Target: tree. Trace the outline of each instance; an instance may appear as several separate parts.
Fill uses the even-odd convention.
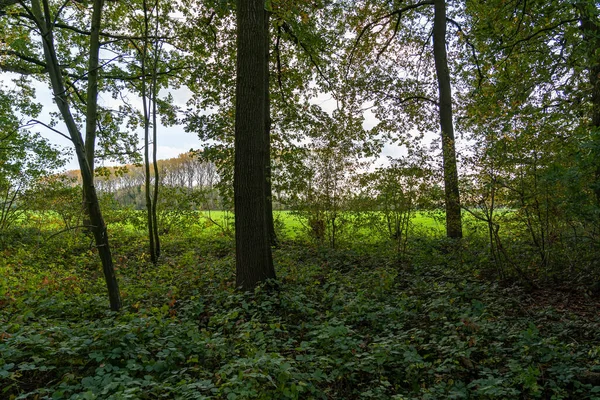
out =
[[[441,131],[441,139],[445,195],[446,219],[446,231],[449,238],[457,239],[462,237],[461,209],[459,191],[452,107],[452,98],[446,48],[446,0],[434,0],[433,49],[439,96],[439,116]]]
[[[595,159],[595,180],[593,189],[596,197],[596,204],[600,206],[600,102],[600,54],[598,50],[600,47],[600,13],[597,2],[584,0],[574,3],[577,9],[580,26],[586,43],[585,66],[588,71],[589,77],[591,110],[589,118],[590,134],[595,151],[593,155]]]
[[[361,176],[361,193],[360,197],[363,215],[371,234],[377,235],[384,239],[392,242],[399,257],[406,253],[412,225],[411,221],[418,209],[422,211],[433,208],[430,202],[432,192],[436,190],[436,185],[432,184],[432,170],[429,166],[429,155],[422,151],[416,151],[401,159],[389,159],[390,166],[378,168]]]
[[[395,4],[383,5],[372,18],[372,5],[367,2],[353,13],[357,14],[351,20],[357,36],[351,47],[349,59],[354,75],[352,82],[363,94],[359,101],[374,101],[376,116],[382,121],[379,130],[399,129],[401,136],[414,127],[422,132],[433,128],[428,117],[436,114],[441,130],[441,140],[446,216],[446,233],[449,238],[462,238],[462,229],[458,173],[455,144],[452,104],[451,78],[448,65],[446,27],[448,19],[445,0],[425,0],[399,7]],[[432,81],[430,56],[433,55],[436,83]],[[429,54],[425,51],[429,43],[433,36],[433,49]],[[409,146],[410,139],[394,139]],[[377,27],[386,25],[377,34],[373,34]],[[433,100],[434,91],[437,91],[438,100]],[[360,25],[366,17],[371,21]],[[363,63],[356,67],[352,63]],[[383,59],[387,53],[390,59]],[[433,27],[429,27],[433,18]]]
[[[17,220],[25,215],[37,182],[49,175],[53,169],[59,168],[64,165],[64,160],[59,150],[38,134],[27,131],[27,126],[21,125],[16,113],[25,112],[37,113],[39,108],[33,103],[26,91],[14,91],[4,87],[0,87],[0,232],[4,231],[12,226]]]
[[[278,180],[282,169],[286,168],[296,142],[303,136],[306,129],[306,114],[312,111],[310,100],[315,94],[314,83],[326,79],[321,53],[331,53],[335,47],[330,39],[337,36],[324,28],[328,19],[318,15],[326,8],[322,3],[293,3],[282,1],[266,2],[268,12],[267,23],[270,47],[265,50],[268,72],[265,112],[267,116],[264,134],[268,137],[265,151],[272,156],[265,159],[265,166],[267,221],[271,243],[276,244],[272,213],[273,192],[277,192]],[[192,20],[186,25],[195,27],[186,40],[185,47],[194,59],[193,64],[203,66],[191,72],[189,85],[193,93],[186,119],[186,129],[198,132],[200,139],[205,142],[202,156],[216,165],[220,175],[219,188],[225,205],[232,198],[234,121],[234,84],[231,79],[235,65],[235,33],[229,28],[235,25],[231,21],[231,8],[226,2],[210,3],[202,3],[206,7],[191,16]]]
[[[269,29],[270,31],[269,20],[270,14],[268,11],[265,17],[265,29],[267,36],[267,46],[265,46],[265,61],[264,65],[266,78],[264,82],[264,112],[265,116],[264,141],[266,154],[264,158],[265,200],[265,214],[269,243],[273,246],[277,245],[277,238],[274,225],[272,197],[272,175],[271,171],[272,167],[271,160],[271,109],[269,69],[270,61],[270,40]]]
[[[39,35],[43,51],[43,61],[15,52],[9,54],[17,54],[17,59],[32,61],[36,66],[42,64],[49,79],[52,92],[61,117],[67,128],[69,138],[73,144],[81,171],[87,209],[90,218],[91,228],[102,264],[104,275],[108,290],[111,310],[118,311],[121,307],[121,300],[110,248],[106,226],[102,214],[94,185],[92,161],[88,159],[87,150],[78,123],[71,110],[71,102],[68,95],[75,87],[65,85],[65,73],[62,68],[59,56],[56,49],[55,37],[58,15],[53,13],[54,8],[48,0],[32,0],[30,7],[21,2],[27,19],[33,22],[35,29]],[[98,68],[97,62],[99,47],[99,35],[91,35],[88,69],[87,74],[94,74]],[[97,111],[97,104],[93,101],[87,105],[85,116],[91,120],[88,124],[96,125]],[[96,24],[100,20],[103,4],[101,0],[96,0],[93,4],[94,23],[92,24],[94,29],[99,28]],[[92,92],[92,98],[98,95],[92,79],[87,82],[94,87],[87,87],[88,92]],[[31,73],[30,69],[21,69],[25,73]],[[25,51],[29,50],[26,45],[22,46]],[[55,13],[60,13],[63,8],[59,8]]]
[[[141,47],[134,42],[130,41],[136,49],[140,60],[141,83],[139,89],[142,100],[143,111],[142,120],[144,132],[144,164],[145,186],[145,196],[147,212],[147,224],[149,243],[149,251],[152,263],[156,264],[160,255],[160,242],[157,213],[157,207],[159,192],[159,176],[157,160],[157,105],[158,83],[158,65],[162,44],[158,39],[160,22],[159,15],[159,2],[155,1],[152,7],[144,0],[142,4],[143,12],[142,30],[141,34],[142,38]],[[152,128],[152,164],[149,156],[150,146],[150,128]],[[153,31],[151,35],[150,22],[154,22]],[[153,165],[153,171],[149,170]],[[150,20],[154,16],[154,21]]]
[[[268,79],[265,53],[268,48],[267,12],[263,0],[237,0],[237,57],[236,80],[234,191],[236,254],[236,284],[244,290],[251,290],[260,282],[275,278],[266,215],[265,167],[267,163],[265,126],[267,126],[265,106],[267,104],[265,88]]]
[[[464,18],[470,29],[462,33],[476,50],[477,66],[462,65],[464,89],[460,99],[462,111],[461,125],[474,144],[472,150],[473,162],[469,169],[476,175],[471,181],[477,195],[471,197],[471,213],[488,224],[490,248],[497,265],[505,264],[521,275],[529,273],[522,266],[540,266],[542,271],[554,274],[572,272],[588,263],[593,266],[595,257],[588,249],[598,249],[599,212],[597,196],[599,144],[593,117],[598,106],[597,85],[598,46],[596,29],[599,11],[594,1],[563,2],[559,1],[508,2],[491,0],[469,2],[465,8]],[[511,246],[519,246],[520,260],[511,258]],[[508,207],[512,212],[500,213],[493,210]],[[524,255],[530,254],[526,263]]]

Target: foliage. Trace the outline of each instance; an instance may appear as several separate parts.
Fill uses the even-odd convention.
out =
[[[41,224],[46,225],[50,225],[48,221],[44,224],[43,217],[46,216],[51,218],[53,214],[58,216],[62,223],[62,228],[66,230],[71,230],[75,228],[82,228],[83,213],[83,194],[81,186],[77,185],[75,181],[63,175],[53,175],[42,181],[38,182],[33,192],[34,194],[28,204],[28,209],[34,211],[39,215]]]
[[[236,26],[232,1],[106,2],[99,32],[92,34],[91,17],[102,2],[39,0],[28,2],[0,0],[0,207],[0,398],[14,398],[441,399],[596,399],[600,398],[600,321],[598,317],[600,286],[600,15],[594,0],[540,1],[471,0],[467,2],[269,1],[264,5],[270,14],[269,117],[272,186],[277,203],[294,211],[277,213],[279,247],[273,250],[278,279],[247,294],[236,290],[231,221]],[[93,243],[81,226],[82,189],[67,178],[48,174],[62,164],[58,151],[30,129],[39,124],[61,135],[58,114],[39,122],[34,86],[51,78],[57,103],[76,143],[89,123],[98,130],[96,155],[101,159],[137,162],[135,129],[153,127],[181,122],[203,140],[204,150],[153,163],[162,178],[144,182],[144,171],[135,165],[96,169],[95,179],[111,237],[124,306],[120,314],[105,311],[102,273],[89,256],[108,250],[108,241]],[[440,239],[443,159],[439,141],[431,140],[442,101],[438,101],[431,36],[434,5],[446,5],[448,33],[445,38],[454,96],[451,100],[456,117],[465,237],[459,241]],[[152,266],[144,244],[143,191],[151,183],[164,185],[159,207],[163,258]],[[183,111],[168,91],[185,86],[192,94]],[[128,96],[153,97],[156,110],[145,101],[142,113]],[[371,167],[391,151],[403,155],[386,165]],[[91,42],[103,47],[96,67],[91,59]],[[111,99],[94,107],[96,74],[99,93]],[[97,140],[90,138],[84,145],[91,150]],[[92,227],[105,228],[101,217]],[[99,229],[97,239],[109,237]]]
[[[189,189],[185,187],[175,187],[163,186],[161,189],[162,194],[157,205],[157,214],[160,233],[163,234],[178,232],[182,233],[194,226],[202,225],[204,220],[201,216],[202,207],[206,200],[206,192],[199,188]],[[129,223],[138,230],[146,226],[146,216],[136,210],[130,208],[125,210],[126,217],[123,222]]]
[[[426,210],[431,209],[435,198],[435,194],[431,170],[426,167],[426,160],[411,160],[391,160],[391,166],[379,168],[373,172],[364,174],[361,178],[361,187],[363,191],[359,197],[361,202],[354,205],[361,211],[361,218],[372,233],[380,238],[391,241],[399,254],[406,252],[410,233],[417,210]]]
[[[55,147],[38,135],[27,132],[14,132],[7,134],[2,142],[0,152],[0,194],[0,231],[6,230],[17,220],[22,217],[29,204],[38,193],[36,186],[37,182],[50,174],[49,169],[60,167],[64,162]]]
[[[584,26],[586,15],[584,11],[593,2],[532,2],[515,9],[501,1],[478,2],[470,2],[465,11],[472,27],[470,40],[478,50],[478,70],[466,67],[463,71],[467,89],[462,98],[464,110],[463,128],[472,134],[474,144],[467,159],[471,175],[468,184],[471,188],[467,203],[472,213],[488,224],[490,255],[496,262],[500,276],[515,275],[526,281],[541,276],[557,279],[580,274],[582,270],[596,268],[595,257],[599,247],[599,209],[595,190],[598,173],[589,157],[594,158],[594,136],[593,109],[598,106],[598,97],[593,94],[593,57],[589,58],[591,47],[597,47]],[[588,17],[598,22],[597,7]],[[512,212],[496,213],[495,209],[508,209]],[[503,18],[508,14],[513,15],[511,22]]]
[[[332,117],[323,112],[319,114],[319,119],[310,133],[314,142],[303,149],[303,162],[295,168],[294,174],[287,178],[293,180],[281,195],[279,200],[292,209],[299,217],[310,237],[318,243],[327,245],[334,248],[351,234],[352,213],[357,210],[351,209],[353,193],[357,188],[356,174],[368,167],[368,163],[359,156],[370,153],[369,146],[352,138],[349,132],[362,130],[361,123],[338,111]]]
[[[29,88],[27,79],[16,79],[12,89],[0,84],[0,232],[4,231],[13,225],[18,219],[23,217],[27,205],[35,191],[34,187],[38,181],[47,176],[51,170],[61,167],[64,163],[59,150],[46,139],[35,133],[28,130],[28,124],[24,124],[21,118],[37,116],[40,110],[39,105],[33,102],[34,91]]]
[[[164,244],[165,258],[155,267],[149,267],[149,256],[138,252],[144,241],[143,234],[118,230],[111,232],[125,306],[121,313],[106,312],[101,302],[105,289],[97,270],[78,245],[67,242],[47,244],[33,252],[30,246],[17,245],[2,251],[0,375],[5,398],[53,397],[58,398],[320,398],[434,399],[445,398],[566,398],[593,399],[599,394],[592,378],[600,372],[598,362],[600,321],[595,310],[597,299],[579,299],[571,307],[551,292],[529,293],[483,281],[473,276],[474,259],[465,258],[466,248],[454,254],[440,253],[438,240],[424,240],[410,270],[398,268],[394,257],[373,251],[323,250],[288,243],[274,252],[280,281],[276,289],[258,288],[253,294],[234,291],[232,241],[226,237],[202,236],[165,236]]]

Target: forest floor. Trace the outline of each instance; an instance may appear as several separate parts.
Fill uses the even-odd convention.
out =
[[[143,236],[124,231],[113,233],[113,243],[124,307],[120,313],[109,312],[102,274],[88,238],[66,234],[42,241],[25,234],[6,242],[0,252],[0,399],[156,399],[541,399],[600,399],[600,298],[587,290],[557,285],[532,289],[485,279],[477,261],[481,258],[473,250],[447,251],[435,239],[422,238],[417,251],[401,261],[378,248],[326,249],[294,242],[284,243],[273,252],[279,281],[246,294],[235,291],[233,242],[228,236],[174,235],[164,238],[161,262],[154,267],[143,252],[146,245]]]

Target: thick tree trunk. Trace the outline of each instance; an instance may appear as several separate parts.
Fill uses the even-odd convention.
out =
[[[109,295],[110,306],[113,311],[118,311],[121,307],[121,300],[108,239],[108,235],[99,204],[93,181],[93,173],[86,155],[86,150],[81,134],[71,113],[55,49],[52,31],[52,20],[50,16],[50,7],[47,1],[43,1],[44,10],[42,11],[39,0],[31,0],[33,15],[40,29],[44,52],[55,101],[67,128],[74,146],[81,172],[84,189],[86,196],[87,209],[92,227],[92,231],[102,264]]]
[[[445,0],[434,0],[434,16],[433,35],[434,55],[439,91],[439,111],[441,131],[443,164],[444,176],[447,237],[456,239],[462,237],[461,213],[455,143],[452,109],[452,98],[446,48],[446,7]]]
[[[266,209],[265,169],[267,153],[265,129],[266,123],[265,99],[267,79],[266,54],[268,47],[268,37],[266,19],[267,15],[264,0],[237,0],[237,58],[234,183],[235,230],[236,244],[236,284],[244,290],[252,290],[258,283],[275,277],[267,226]]]
[[[269,70],[270,50],[269,45],[266,46],[266,61],[265,66],[266,70],[265,99],[265,144],[266,148],[265,167],[265,174],[266,218],[269,242],[271,246],[277,246],[277,238],[274,226],[273,209],[272,205],[271,162],[271,155],[270,134],[271,128],[270,105],[270,91]],[[269,13],[267,13],[265,20],[267,39],[267,44],[270,43],[269,34]]]

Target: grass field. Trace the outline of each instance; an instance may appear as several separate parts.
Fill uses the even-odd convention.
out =
[[[274,218],[279,223],[285,234],[291,237],[297,237],[305,233],[308,229],[303,217],[291,211],[274,211]],[[411,220],[412,225],[417,229],[422,230],[429,230],[433,233],[442,232],[445,228],[441,213],[437,212],[417,212]],[[227,221],[229,224],[233,224],[233,215],[231,212],[215,211],[204,211],[199,214],[207,218],[210,214],[210,218],[222,225]],[[470,218],[468,215],[466,218]]]

